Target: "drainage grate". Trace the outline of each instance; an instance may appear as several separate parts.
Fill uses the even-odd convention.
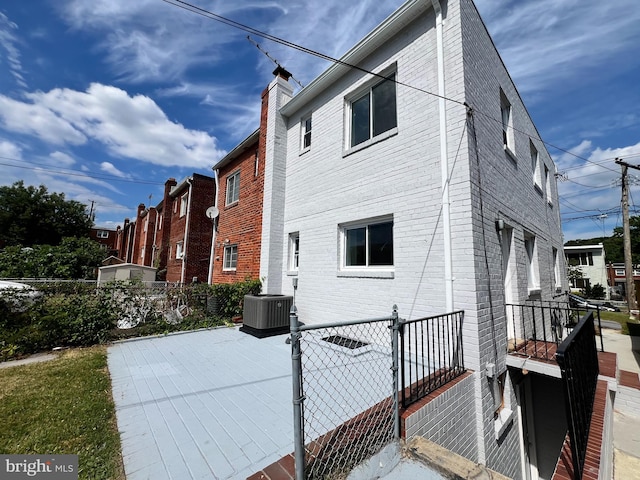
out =
[[[333,335],[326,337],[322,338],[322,340],[343,347],[354,350],[369,345],[367,342],[364,342],[353,339],[339,335]]]

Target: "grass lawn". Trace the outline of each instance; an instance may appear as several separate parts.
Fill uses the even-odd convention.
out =
[[[603,320],[609,320],[614,321],[620,324],[622,328],[621,333],[628,335],[629,331],[627,324],[630,323],[635,323],[629,319],[629,314],[626,312],[616,312],[600,311],[600,318]],[[597,321],[597,317],[595,320]]]
[[[91,348],[68,350],[55,360],[10,368],[0,369],[0,452],[7,454],[79,454],[79,479],[124,480],[119,440],[106,357],[106,347],[100,346]]]

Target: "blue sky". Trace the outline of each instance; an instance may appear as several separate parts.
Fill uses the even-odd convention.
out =
[[[164,181],[169,177],[182,178],[194,172],[212,175],[211,166],[259,125],[259,94],[272,77],[273,64],[246,39],[246,33],[157,0],[27,0],[0,2],[0,184],[9,185],[18,180],[35,185],[44,184],[52,191],[65,193],[68,198],[94,204],[97,225],[115,228],[126,217],[134,217],[138,203],[155,205],[161,200]],[[560,172],[561,211],[565,240],[610,234],[620,223],[620,168],[612,160],[618,156],[633,164],[640,164],[640,11],[635,0],[501,0],[476,0],[476,4],[544,140],[582,158],[548,147]],[[345,2],[341,0],[193,1],[196,5],[277,36],[338,58],[403,2],[399,0]],[[305,85],[328,66],[326,62],[256,37],[253,38]],[[632,189],[632,204],[640,201],[640,180]]]

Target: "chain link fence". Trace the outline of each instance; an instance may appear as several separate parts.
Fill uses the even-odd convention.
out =
[[[346,478],[346,474],[354,467],[370,457],[392,442],[397,435],[397,362],[397,342],[393,341],[394,322],[397,329],[397,314],[384,318],[330,325],[301,326],[296,333],[292,327],[294,347],[293,351],[294,377],[298,376],[300,389],[297,403],[294,395],[294,408],[300,416],[296,441],[298,447],[303,445],[304,463],[304,473],[298,463],[302,456],[297,447],[297,478],[318,479]],[[297,324],[297,316],[291,322]],[[298,346],[300,354],[295,354]],[[299,359],[299,369],[295,366]]]

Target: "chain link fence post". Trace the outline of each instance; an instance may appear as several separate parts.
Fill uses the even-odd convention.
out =
[[[304,480],[305,460],[304,435],[303,432],[303,404],[304,398],[302,390],[302,367],[300,341],[300,327],[297,313],[297,309],[294,303],[291,308],[290,313],[290,339],[292,355],[292,374],[293,394],[294,440],[295,480]]]
[[[399,345],[400,323],[398,312],[398,307],[394,303],[391,317],[392,319],[391,333],[392,349],[392,369],[393,401],[394,423],[394,436],[396,440],[400,440],[400,424],[399,401],[398,391],[399,387]]]

